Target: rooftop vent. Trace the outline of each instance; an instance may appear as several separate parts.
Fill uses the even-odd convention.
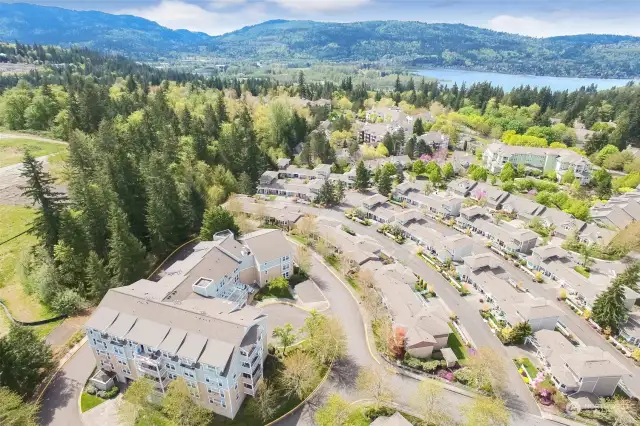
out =
[[[213,282],[213,280],[206,278],[200,278],[192,285],[199,287],[206,287]]]

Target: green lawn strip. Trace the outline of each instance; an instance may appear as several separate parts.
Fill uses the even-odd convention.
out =
[[[94,395],[91,395],[85,392],[81,393],[81,412],[85,412],[101,404],[107,400],[103,399]]]
[[[4,167],[9,165],[21,163],[26,149],[30,150],[33,156],[36,157],[52,154],[66,149],[66,145],[27,139],[29,138],[12,138],[10,139],[0,139],[0,167]]]
[[[574,267],[574,270],[586,278],[589,278],[590,276],[590,272],[586,270],[583,266],[578,265]]]
[[[309,242],[308,238],[302,236],[296,235],[291,234],[290,236],[295,240],[305,245],[308,245],[309,243]]]
[[[516,360],[519,368],[521,364],[526,370],[532,380],[536,378],[538,373],[538,370],[528,358],[524,357]]]
[[[138,416],[135,423],[135,426],[175,426],[175,424],[165,417],[160,411],[152,410],[143,410]]]
[[[449,321],[449,326],[452,331],[448,338],[447,346],[452,349],[458,360],[462,365],[462,361],[466,359],[467,355],[467,349],[463,339],[461,337],[453,324]]]

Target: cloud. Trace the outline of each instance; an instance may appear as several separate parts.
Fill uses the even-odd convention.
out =
[[[528,16],[499,15],[492,18],[484,26],[492,30],[513,33],[535,37],[547,37],[565,35],[593,33],[598,34],[619,34],[640,36],[640,28],[637,24],[640,16],[636,15],[608,17],[604,16],[582,16],[574,14],[557,13],[550,15],[544,19]]]
[[[330,12],[350,9],[367,4],[371,0],[269,0],[276,3],[284,8],[298,12],[314,13],[315,12]]]
[[[212,35],[217,35],[232,31],[241,27],[257,23],[266,19],[260,8],[245,7],[229,12],[212,11],[198,5],[178,0],[163,0],[159,3],[150,7],[125,9],[116,12],[120,14],[130,14],[154,21],[171,29],[185,29],[202,32]],[[222,4],[226,7],[242,4],[244,1],[234,0],[218,0],[214,2],[219,9]]]

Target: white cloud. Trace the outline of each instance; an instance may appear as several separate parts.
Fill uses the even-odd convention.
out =
[[[217,35],[232,31],[246,25],[254,24],[264,20],[265,16],[260,9],[247,7],[231,12],[212,11],[197,5],[178,0],[163,0],[159,3],[150,7],[126,9],[118,11],[119,14],[130,14],[154,21],[166,27],[173,29],[184,29],[202,32],[212,35]],[[216,0],[217,5],[225,3],[229,6],[238,5],[242,1],[234,0]]]
[[[222,9],[231,7],[241,5],[246,3],[246,0],[214,0],[210,2],[210,6],[215,9]]]
[[[637,24],[640,17],[632,15],[627,17],[618,16],[614,17],[598,16],[582,16],[574,14],[557,13],[550,15],[544,19],[528,16],[519,17],[510,15],[498,15],[488,21],[485,27],[494,30],[536,37],[547,37],[565,35],[593,33],[600,34],[619,34],[640,36],[640,28]]]
[[[355,8],[355,7],[364,5],[371,0],[269,0],[276,3],[282,7],[288,9],[298,12],[306,12],[310,13],[317,12],[329,12]]]

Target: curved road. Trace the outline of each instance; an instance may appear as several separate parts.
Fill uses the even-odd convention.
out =
[[[331,393],[338,392],[348,401],[355,401],[368,397],[358,393],[355,384],[355,380],[361,368],[368,367],[379,369],[384,369],[386,365],[378,363],[373,357],[368,347],[363,323],[358,304],[345,284],[336,278],[327,267],[321,264],[319,257],[314,253],[310,275],[322,290],[331,305],[331,313],[341,320],[348,338],[348,355],[346,359],[336,364],[328,380],[321,391],[304,407],[293,415],[278,423],[283,426],[304,425],[313,425],[313,413],[321,405]],[[390,382],[395,394],[395,402],[403,406],[408,406],[419,382],[414,379],[398,374],[390,374]],[[540,417],[538,412],[534,414],[523,411],[511,410],[512,416],[511,424],[517,426],[551,426],[557,423]],[[459,418],[460,407],[470,402],[469,397],[445,389],[443,396],[447,403],[453,416]]]

